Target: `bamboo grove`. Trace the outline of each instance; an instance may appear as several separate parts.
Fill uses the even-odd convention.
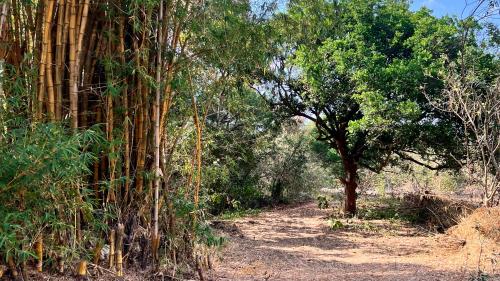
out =
[[[84,153],[86,161],[72,157],[66,165],[71,166],[76,162],[88,163],[82,176],[74,177],[63,189],[61,197],[53,196],[47,199],[54,206],[50,213],[65,227],[57,227],[46,222],[33,223],[27,231],[16,230],[12,239],[15,243],[1,243],[0,256],[15,276],[26,271],[30,264],[35,264],[38,271],[53,270],[64,271],[76,264],[80,275],[86,274],[88,264],[95,266],[104,262],[118,275],[123,275],[124,264],[160,265],[188,263],[201,274],[208,262],[199,243],[198,232],[203,231],[200,203],[200,192],[202,176],[203,125],[211,106],[211,95],[223,91],[226,83],[235,83],[234,75],[246,71],[231,62],[237,52],[251,52],[252,47],[236,35],[233,42],[225,42],[225,33],[254,32],[257,37],[259,31],[252,29],[249,4],[243,1],[155,0],[36,0],[32,1],[4,0],[0,5],[0,56],[2,60],[1,105],[5,116],[21,118],[27,122],[27,134],[33,134],[41,126],[55,125],[32,141],[38,144],[56,131],[78,146],[76,153]],[[13,177],[6,185],[11,190],[7,205],[23,210],[28,202],[25,195],[30,191],[21,183],[32,171],[26,171]],[[3,132],[13,131],[21,125],[8,117],[1,118]],[[21,228],[28,228],[26,220],[11,218]],[[63,147],[40,145],[53,154]],[[107,261],[100,261],[101,254],[107,246]],[[246,47],[238,49],[230,45],[239,43]],[[185,157],[175,157],[176,153],[184,153]]]

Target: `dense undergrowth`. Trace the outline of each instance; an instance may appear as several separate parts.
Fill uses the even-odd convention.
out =
[[[99,129],[73,134],[61,126],[50,124],[40,124],[35,126],[27,126],[15,128],[3,132],[0,137],[0,199],[2,203],[0,207],[0,249],[4,259],[23,262],[35,255],[35,243],[43,239],[45,246],[54,250],[47,258],[47,263],[56,264],[58,260],[73,260],[85,253],[85,245],[96,244],[98,239],[94,234],[105,232],[108,227],[106,222],[116,216],[111,210],[104,212],[95,199],[92,188],[87,182],[87,178],[91,173],[89,167],[97,159],[93,149],[98,149],[95,145],[103,139]],[[84,227],[77,229],[74,222],[78,219],[84,221]]]

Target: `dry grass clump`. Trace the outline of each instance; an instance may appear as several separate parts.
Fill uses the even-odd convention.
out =
[[[418,197],[418,202],[417,206],[420,207],[421,211],[427,219],[426,222],[429,226],[435,226],[442,231],[446,230],[458,224],[465,217],[466,217],[472,213],[476,207],[473,203],[462,200],[456,200],[449,198],[432,194],[423,194]]]
[[[450,228],[447,232],[447,237],[459,243],[449,243],[450,239],[446,242],[443,240],[447,245],[454,244],[455,252],[455,257],[463,260],[464,271],[473,272],[473,276],[489,276],[496,280],[495,278],[500,277],[500,269],[499,265],[500,261],[500,207],[488,208],[483,207],[475,210],[471,215],[464,217],[458,225]],[[485,280],[487,279],[476,278],[470,280]]]
[[[470,215],[466,217],[457,225],[449,229],[448,233],[466,241],[467,242],[471,242],[480,239],[487,239],[491,242],[498,245],[500,242],[500,207],[495,207],[491,208],[478,208]]]
[[[379,198],[360,202],[358,216],[364,219],[398,219],[422,226],[431,231],[442,232],[457,224],[465,217],[472,213],[477,207],[472,203],[465,201],[452,199],[432,194],[427,193],[423,194],[407,194],[401,197],[395,198]]]

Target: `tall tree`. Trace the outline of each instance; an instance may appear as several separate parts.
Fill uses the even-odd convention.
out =
[[[457,51],[457,30],[454,20],[445,17],[440,19],[433,17],[426,8],[413,13],[409,8],[409,2],[392,0],[308,1],[297,0],[290,2],[287,12],[276,16],[273,23],[277,31],[279,48],[270,70],[261,73],[263,89],[268,90],[266,95],[275,106],[292,115],[300,116],[316,124],[319,140],[323,141],[338,153],[344,170],[339,177],[345,188],[345,213],[356,213],[356,189],[358,185],[358,170],[363,167],[377,172],[387,165],[401,159],[412,161],[433,169],[452,167],[454,158],[459,158],[461,128],[445,113],[435,110],[428,102],[424,94],[433,96],[442,94],[443,82],[437,78],[445,63],[443,56],[455,59]]]

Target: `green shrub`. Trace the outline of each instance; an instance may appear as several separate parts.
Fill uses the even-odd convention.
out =
[[[326,209],[330,206],[329,205],[327,198],[325,196],[321,196],[321,195],[317,197],[317,202],[318,208],[322,209]]]
[[[344,225],[340,220],[336,219],[329,219],[328,222],[329,227],[333,230],[338,229],[344,228]]]
[[[34,242],[41,234],[44,238],[44,244],[55,245],[59,252],[58,256],[77,255],[82,253],[79,247],[83,245],[89,237],[97,237],[85,234],[89,232],[98,232],[105,228],[104,219],[94,217],[96,204],[89,199],[83,200],[93,196],[82,196],[94,192],[88,189],[86,176],[90,173],[89,166],[96,158],[88,149],[91,144],[101,140],[100,133],[95,129],[73,134],[67,131],[60,126],[52,124],[40,124],[33,127],[21,127],[1,133],[0,139],[0,205],[0,254],[6,258],[12,255],[18,263],[33,255],[32,249]],[[81,215],[82,226],[82,242],[75,236],[75,218]],[[56,234],[45,237],[43,233],[51,233]]]

